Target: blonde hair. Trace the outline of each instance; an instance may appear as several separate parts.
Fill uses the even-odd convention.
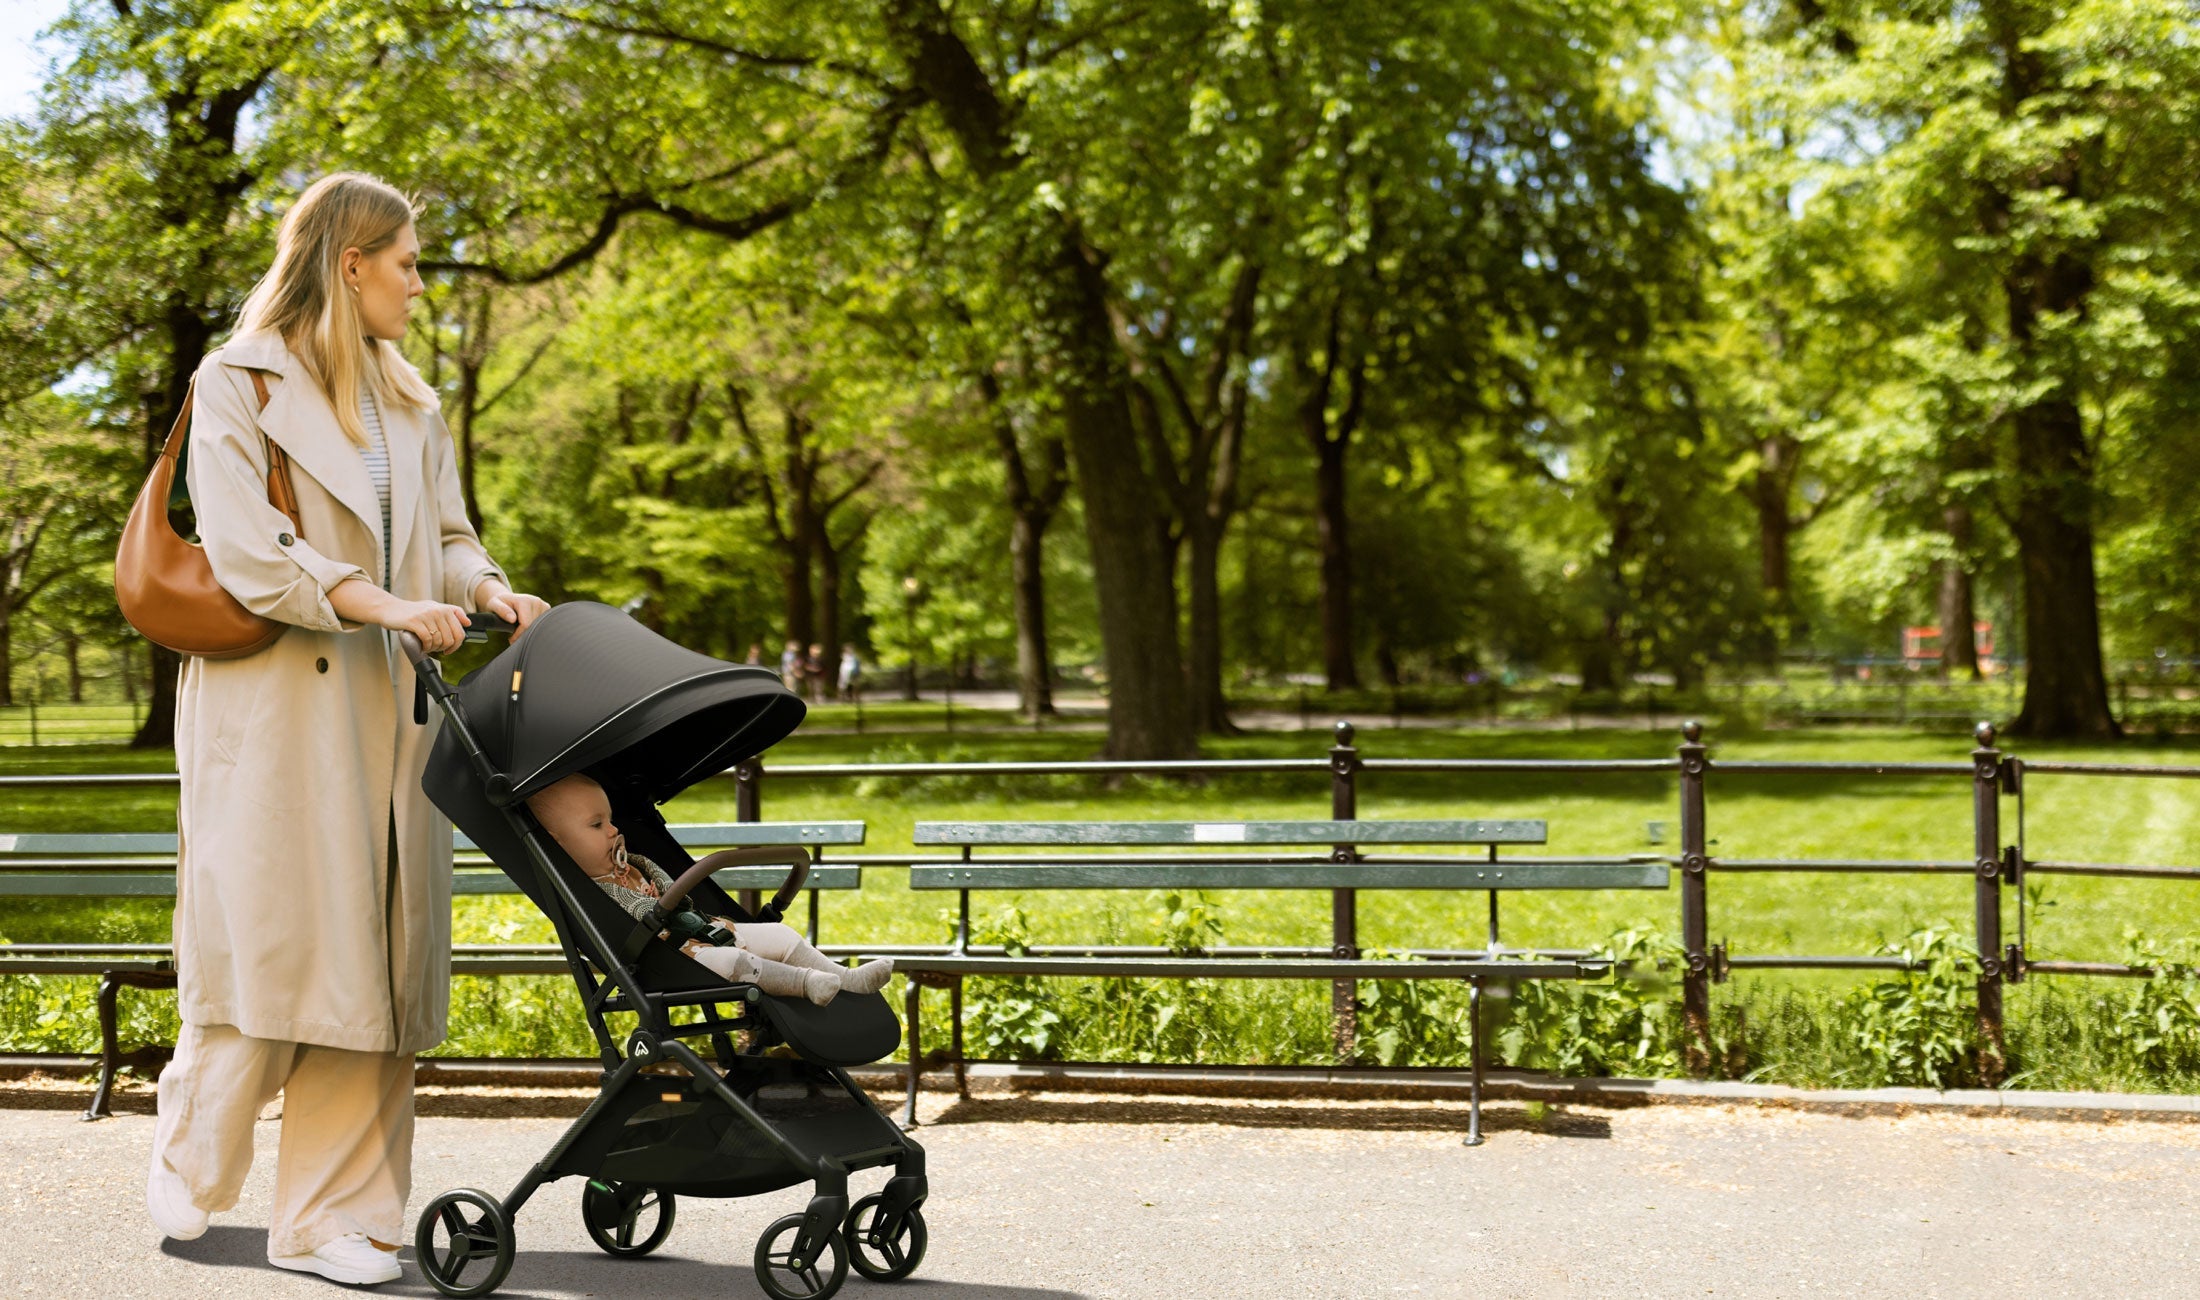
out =
[[[279,224],[275,261],[244,301],[239,313],[237,335],[265,332],[277,335],[323,389],[346,436],[361,448],[370,444],[359,410],[362,387],[373,392],[379,404],[434,408],[437,395],[388,340],[367,338],[356,295],[340,291],[342,254],[354,246],[369,256],[387,247],[416,219],[416,201],[376,177],[354,172],[338,172],[319,179],[301,194]]]

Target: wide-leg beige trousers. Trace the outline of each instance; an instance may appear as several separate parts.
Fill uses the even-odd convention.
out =
[[[280,1093],[283,1103],[268,1250],[271,1256],[303,1255],[350,1232],[389,1247],[403,1241],[403,1210],[410,1187],[415,1061],[411,1054],[371,1053],[244,1036],[233,1027],[183,1024],[175,1056],[159,1078],[154,1155],[182,1178],[196,1206],[211,1213],[234,1207],[253,1158],[253,1125],[264,1104]]]

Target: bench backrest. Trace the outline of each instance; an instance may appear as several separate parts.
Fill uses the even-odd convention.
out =
[[[1290,821],[1183,822],[918,822],[912,838],[917,845],[1009,846],[1014,845],[1144,846],[1218,844],[1286,845],[1429,844],[1539,844],[1547,841],[1547,823],[1541,820],[1302,820]]]
[[[174,897],[176,838],[174,833],[36,833],[0,834],[0,896]],[[861,846],[868,831],[863,821],[681,824],[666,828],[683,847],[711,849],[769,844],[803,844],[818,858],[828,846]],[[453,879],[453,894],[510,894],[519,889],[503,871],[477,869],[488,862],[469,838],[453,830],[453,847],[461,853]],[[713,878],[726,889],[773,889],[786,878],[785,867],[735,867],[718,872]],[[852,890],[861,887],[859,865],[822,863],[811,868],[808,887],[826,890]]]
[[[1668,866],[1658,858],[1507,859],[1497,856],[1497,845],[1544,844],[1548,825],[1542,820],[1310,820],[1229,822],[919,822],[911,838],[919,845],[961,847],[963,862],[912,864],[912,890],[1201,888],[1206,889],[1662,889],[1668,886]],[[978,848],[1157,849],[1195,845],[1201,852],[1175,854],[1103,852],[975,855]],[[1473,856],[1364,853],[1363,846],[1448,845],[1480,847],[1486,852]],[[1329,847],[1329,854],[1233,853],[1213,850],[1237,846]]]

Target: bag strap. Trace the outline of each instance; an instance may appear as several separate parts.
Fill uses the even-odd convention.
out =
[[[301,513],[289,470],[289,460],[283,449],[266,435],[264,428],[262,434],[268,457],[268,500],[292,520],[294,534],[304,536]],[[268,404],[270,395],[263,373],[255,368],[249,371],[263,413]]]
[[[288,456],[262,429],[262,435],[268,458],[268,501],[291,519],[295,534],[303,536],[302,519],[290,473]],[[186,395],[159,455],[164,458],[176,459],[189,428],[195,400],[196,380],[195,374],[187,387]],[[260,410],[264,412],[270,400],[270,393],[263,372],[253,369],[248,371],[257,397]]]

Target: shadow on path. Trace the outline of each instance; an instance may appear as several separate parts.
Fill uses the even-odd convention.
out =
[[[1360,1131],[1468,1132],[1469,1120],[1465,1107],[1339,1106],[1331,1104],[1281,1105],[1234,1104],[1170,1099],[1067,1101],[1033,1098],[988,1098],[957,1101],[928,1121],[928,1126],[989,1123],[1117,1124],[1211,1124],[1231,1127]],[[1526,1131],[1561,1137],[1610,1138],[1612,1124],[1605,1116],[1576,1114],[1554,1106],[1538,1118],[1519,1107],[1484,1108],[1484,1131]]]
[[[520,1251],[505,1283],[494,1293],[505,1300],[555,1300],[575,1296],[605,1296],[751,1294],[754,1290],[753,1273],[747,1263],[701,1261],[667,1254],[621,1261],[591,1251]],[[842,1294],[917,1295],[933,1300],[1085,1300],[1079,1293],[1043,1288],[964,1282],[919,1276],[886,1286],[871,1284],[851,1271]],[[207,1267],[250,1268],[278,1273],[266,1260],[266,1231],[257,1227],[216,1225],[194,1242],[163,1241],[161,1251],[170,1258]],[[435,1296],[406,1246],[399,1254],[406,1273],[399,1281],[358,1294],[406,1296]]]

